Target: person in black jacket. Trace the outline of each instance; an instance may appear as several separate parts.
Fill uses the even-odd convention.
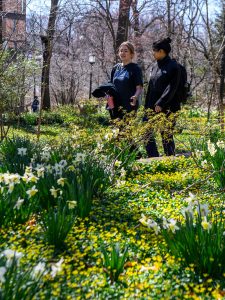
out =
[[[118,118],[122,119],[125,112],[137,111],[138,107],[138,99],[142,92],[143,82],[142,76],[142,72],[140,68],[137,64],[132,62],[133,57],[134,59],[135,52],[133,44],[128,41],[125,41],[120,45],[119,50],[119,56],[121,63],[116,64],[113,68],[111,72],[111,78],[110,82],[114,84],[118,93],[118,97],[115,109],[110,112],[114,114],[110,116],[113,118]]]
[[[145,104],[145,109],[150,109],[156,113],[164,113],[168,117],[173,113],[177,112],[180,108],[180,104],[178,94],[177,96],[178,91],[179,79],[180,74],[179,67],[175,60],[171,59],[169,55],[171,48],[171,38],[164,38],[166,39],[159,40],[153,43],[153,55],[156,61],[152,68],[149,81]],[[164,151],[167,156],[175,155],[175,145],[173,137],[172,131],[175,125],[175,121],[173,121],[173,124],[169,126],[162,131],[161,132]],[[148,141],[146,146],[146,150],[149,157],[158,157],[159,155],[154,135],[155,134],[151,131],[148,136]],[[148,120],[149,122],[152,120]]]

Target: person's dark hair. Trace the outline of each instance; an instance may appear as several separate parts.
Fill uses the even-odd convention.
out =
[[[171,50],[171,45],[169,44],[173,41],[168,37],[163,39],[162,39],[154,42],[152,46],[153,50],[159,51],[161,49],[165,51],[167,55],[168,54],[169,54]]]

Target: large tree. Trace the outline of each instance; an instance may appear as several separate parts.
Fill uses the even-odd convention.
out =
[[[222,41],[221,50],[221,54],[220,73],[220,94],[219,101],[220,105],[221,119],[223,120],[224,113],[224,109],[225,103],[224,103],[225,77],[225,3],[223,3],[222,12],[221,24],[222,24],[221,28],[223,40]],[[222,123],[223,125],[223,122]]]
[[[130,9],[132,0],[120,0],[119,3],[119,8],[118,25],[116,39],[116,49],[118,49],[121,43],[127,40],[128,36],[129,17]]]
[[[45,35],[41,35],[41,38],[43,46],[43,62],[42,75],[41,96],[42,101],[41,102],[41,107],[44,109],[50,109],[51,106],[50,95],[49,83],[50,73],[51,60],[53,47],[53,42],[55,30],[56,18],[57,18],[58,6],[59,0],[51,0],[51,5],[49,17],[47,30],[47,34]]]

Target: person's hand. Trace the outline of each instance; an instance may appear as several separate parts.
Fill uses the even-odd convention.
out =
[[[155,112],[157,112],[158,113],[162,111],[162,107],[157,105],[155,107]]]
[[[137,101],[137,96],[133,95],[135,96],[132,96],[130,99],[133,101],[130,101],[130,105],[133,106],[135,106]]]

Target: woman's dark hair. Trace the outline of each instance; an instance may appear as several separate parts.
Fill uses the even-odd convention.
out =
[[[167,55],[168,54],[169,54],[171,50],[171,46],[170,44],[172,40],[168,37],[163,39],[162,39],[154,42],[152,46],[153,50],[159,51],[161,49],[165,51]]]

